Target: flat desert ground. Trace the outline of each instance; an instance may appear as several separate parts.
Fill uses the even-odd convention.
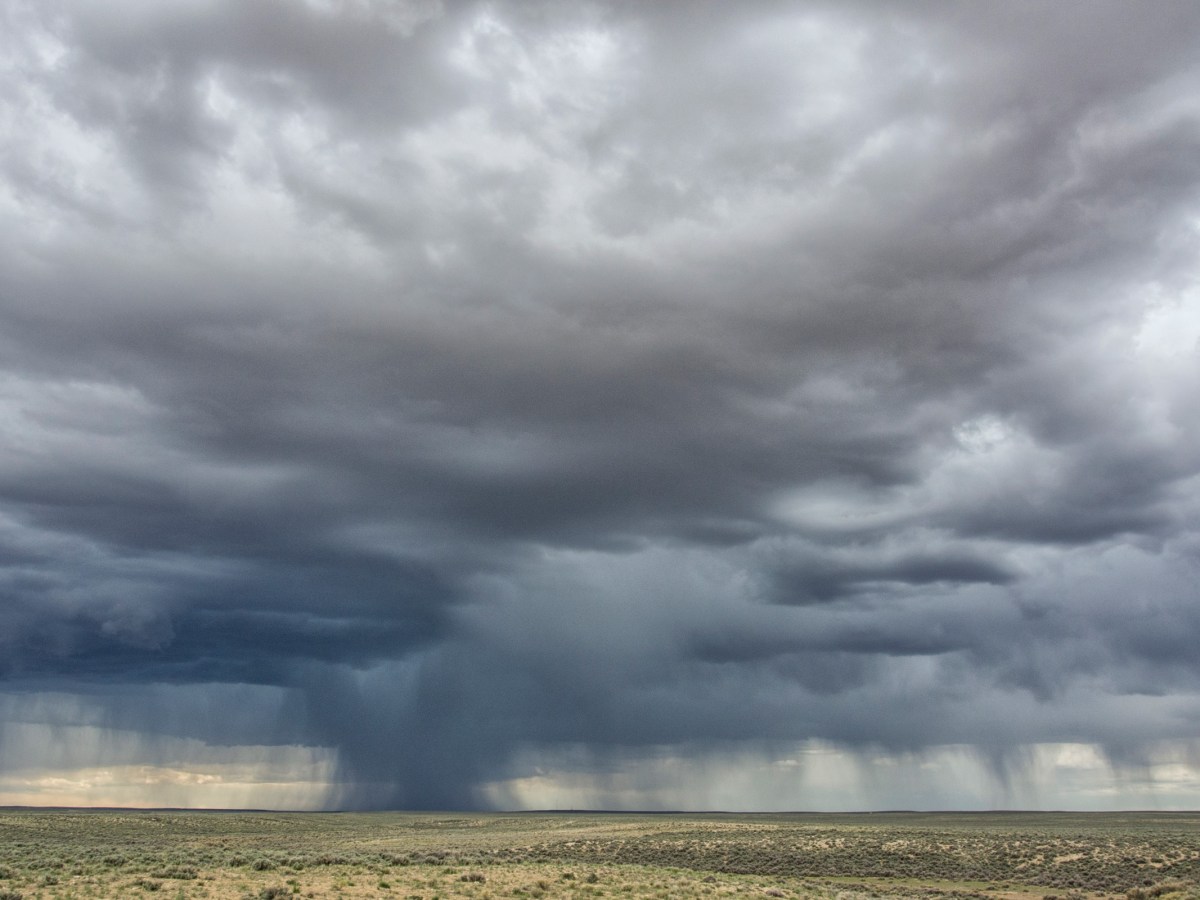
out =
[[[1200,898],[1200,813],[1090,813],[648,814],[555,812],[530,814],[317,813],[0,809],[0,900],[71,898],[350,898],[678,898],[830,898],[834,900],[887,897],[1089,900],[1101,897]]]

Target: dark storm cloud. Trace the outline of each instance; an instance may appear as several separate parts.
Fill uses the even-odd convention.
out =
[[[90,724],[219,743],[301,742],[337,749],[347,804],[471,806],[493,780],[524,777],[526,752],[585,747],[593,762],[668,746],[685,753],[815,739],[905,751],[961,743],[999,760],[1034,742],[1081,741],[1134,757],[1144,742],[1194,736],[1200,365],[1195,279],[1200,143],[1194,5],[1042,4],[955,8],[937,5],[395,3],[6,4],[4,66],[0,273],[0,669],[12,696],[85,697]],[[11,721],[68,721],[84,704],[6,706]],[[211,712],[237,693],[236,719]]]

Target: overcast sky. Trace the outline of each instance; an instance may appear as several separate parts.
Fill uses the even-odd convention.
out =
[[[409,807],[843,808],[1200,806],[1200,4],[1161,3],[409,2],[405,0],[0,0],[0,803]]]

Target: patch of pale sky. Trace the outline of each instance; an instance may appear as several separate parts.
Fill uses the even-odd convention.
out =
[[[1171,365],[1180,357],[1188,357],[1193,361],[1200,352],[1200,281],[1180,291],[1169,291],[1161,285],[1151,285],[1147,287],[1146,309],[1141,322],[1133,336],[1133,345],[1146,366]],[[1196,236],[1200,239],[1200,224],[1195,229]]]
[[[892,488],[878,489],[845,479],[825,479],[787,492],[774,501],[773,512],[782,520],[801,529],[829,533],[845,533],[901,526],[913,512],[903,491]]]
[[[177,761],[173,764],[129,763],[60,768],[49,766],[7,768],[0,776],[0,806],[209,808],[213,809],[257,808],[262,809],[313,810],[329,808],[339,789],[336,783],[336,753],[318,748],[257,746],[210,748],[183,741],[171,750]],[[101,758],[125,737],[81,727],[49,731],[43,727],[8,725],[0,746],[10,750],[13,742],[80,742]]]

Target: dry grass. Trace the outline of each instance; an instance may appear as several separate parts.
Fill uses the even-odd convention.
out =
[[[981,815],[572,815],[301,814],[0,810],[0,900],[67,900],[117,897],[156,900],[281,900],[285,898],[515,898],[675,898],[772,897],[847,900],[887,897],[1089,900],[1107,895],[1139,900],[1200,900],[1200,817],[1184,814],[1142,815],[987,814]]]

